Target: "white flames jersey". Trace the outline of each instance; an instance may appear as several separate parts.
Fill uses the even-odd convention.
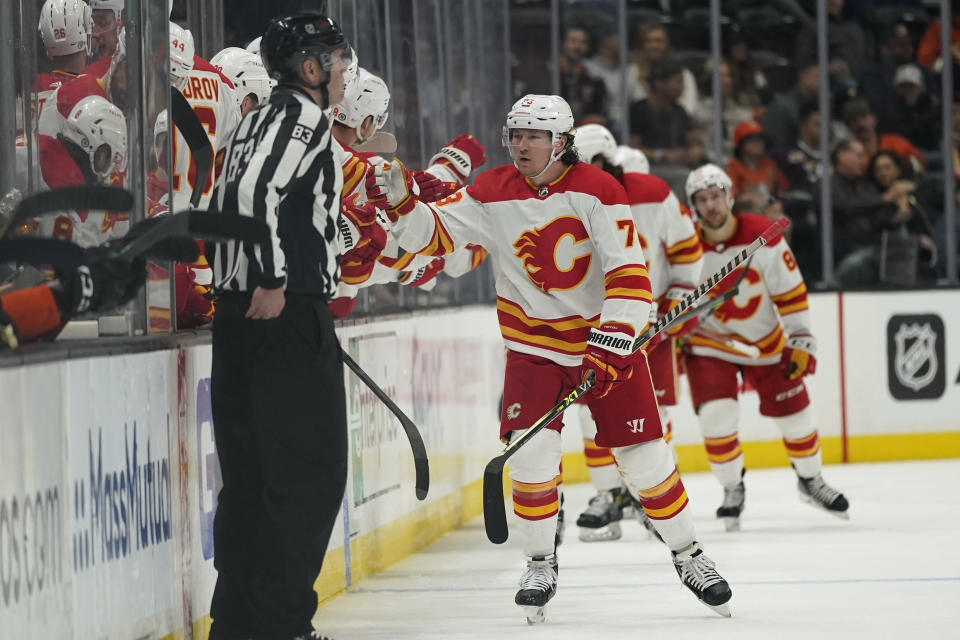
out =
[[[208,208],[223,160],[223,155],[234,130],[241,120],[239,108],[233,94],[233,85],[205,60],[195,57],[194,67],[182,92],[207,134],[213,149],[215,158],[210,173],[204,177],[204,186],[198,208],[203,209]],[[173,171],[171,181],[173,196],[173,211],[177,212],[190,208],[190,201],[197,179],[197,170],[188,145],[182,134],[177,129],[172,141]]]
[[[684,210],[666,182],[650,174],[624,173],[622,182],[626,190],[636,228],[637,239],[641,245],[650,275],[653,298],[660,305],[664,304],[663,298],[678,300],[698,286],[701,275],[703,260],[701,244],[692,219]]]
[[[706,330],[756,347],[759,351],[759,359],[753,359],[715,339],[694,332],[687,339],[688,349],[696,355],[710,356],[738,364],[755,365],[768,365],[777,363],[787,337],[799,335],[811,335],[807,290],[794,256],[783,237],[778,235],[774,241],[762,247],[754,254],[748,270],[739,286],[739,293],[725,303],[711,316],[700,324]],[[733,236],[727,243],[712,245],[703,239],[704,273],[715,273],[773,223],[768,218],[752,214],[737,214],[738,226]],[[719,295],[732,286],[742,271],[742,266],[711,292],[713,296]]]
[[[505,345],[512,350],[543,357],[564,366],[580,365],[590,328],[610,321],[630,325],[638,335],[646,324],[651,307],[650,284],[641,247],[625,229],[633,223],[624,188],[605,171],[582,162],[569,167],[557,180],[537,188],[509,164],[480,173],[475,183],[432,205],[419,203],[396,223],[394,230],[402,247],[427,255],[440,256],[471,243],[484,247],[492,258],[498,297],[498,316]]]

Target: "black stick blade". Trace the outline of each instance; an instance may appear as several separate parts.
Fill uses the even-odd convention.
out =
[[[84,263],[86,257],[86,253],[83,248],[68,241],[58,239],[30,237],[14,237],[0,241],[0,262],[16,262],[34,265],[49,265],[63,269],[70,269]]]
[[[495,544],[503,544],[508,538],[508,528],[504,503],[502,474],[506,456],[501,455],[489,461],[484,471],[483,484],[483,504],[485,529],[488,539]]]
[[[252,244],[267,244],[269,237],[269,229],[264,221],[252,217],[228,213],[208,213],[197,211],[190,211],[188,229],[191,235],[197,236],[212,241],[230,241],[234,240]]]

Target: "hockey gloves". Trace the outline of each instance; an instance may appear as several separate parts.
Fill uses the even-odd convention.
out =
[[[590,370],[595,373],[595,382],[592,392],[598,399],[606,396],[614,386],[630,379],[633,374],[634,364],[640,359],[644,357],[642,351],[633,352],[633,345],[635,338],[633,329],[628,325],[616,323],[607,323],[598,328],[591,329],[587,341],[587,347],[583,357],[581,368],[581,379],[585,379]]]
[[[441,165],[453,172],[461,185],[465,183],[472,171],[486,162],[485,148],[475,137],[469,134],[460,134],[452,140],[430,159],[429,166]]]
[[[376,207],[383,210],[391,222],[396,222],[398,218],[408,213],[416,206],[417,200],[412,192],[413,179],[411,174],[398,159],[393,161],[370,167],[367,172],[365,183],[368,201]]]
[[[349,284],[357,285],[368,280],[375,266],[376,260],[386,246],[387,234],[377,221],[377,209],[371,204],[358,205],[354,200],[343,202],[340,230],[342,254],[340,258],[341,280]]]
[[[123,305],[133,298],[146,281],[146,262],[142,259],[137,259],[130,262],[110,257],[111,251],[116,248],[117,241],[112,241],[100,246],[88,249],[86,263],[58,275],[63,287],[61,294],[55,296],[62,315],[67,318],[80,313],[107,311]]]
[[[418,186],[418,199],[422,202],[434,202],[442,199],[456,192],[461,186],[455,182],[446,182],[426,171],[417,171],[412,174]]]
[[[816,341],[811,335],[798,335],[788,338],[781,354],[781,359],[779,365],[786,379],[795,380],[807,375],[815,373],[816,367],[816,359],[814,355],[816,351]]]

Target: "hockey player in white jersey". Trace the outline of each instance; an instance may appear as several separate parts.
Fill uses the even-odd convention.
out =
[[[194,187],[198,180],[203,180],[202,194],[197,208],[204,209],[208,207],[222,161],[223,153],[233,131],[241,119],[232,82],[208,62],[196,55],[192,33],[171,22],[169,27],[170,33],[170,68],[171,84],[181,92],[206,132],[215,156],[214,164],[204,176],[197,176],[197,167],[188,145],[181,132],[175,126],[172,140],[172,165],[171,185],[173,197],[173,212],[189,209]]]
[[[632,224],[624,224],[621,230],[626,243],[636,242],[642,247],[651,281],[653,300],[652,320],[668,311],[700,283],[702,251],[692,219],[684,211],[666,183],[658,177],[635,170],[649,167],[642,152],[637,151],[630,157],[619,151],[612,134],[602,125],[590,124],[575,129],[576,145],[583,160],[601,168],[615,177],[625,187],[632,214]],[[597,493],[577,520],[580,540],[597,541],[620,539],[620,521],[625,509],[631,504],[610,450],[595,444],[596,426],[587,407],[580,407],[580,423],[584,439],[584,452],[592,483]],[[673,336],[682,335],[687,328],[678,325],[670,330],[670,337],[648,350],[648,357],[664,430],[664,440],[669,443],[672,435],[669,416],[665,407],[677,403],[678,370]],[[636,514],[641,523],[654,535],[655,529],[643,510],[637,507]],[[634,171],[626,171],[617,161],[626,160]]]
[[[529,95],[516,102],[507,115],[503,141],[515,162],[480,173],[475,183],[432,205],[419,202],[411,192],[412,179],[403,164],[392,162],[367,173],[367,194],[390,217],[402,248],[438,257],[470,242],[487,248],[495,265],[498,316],[507,354],[500,436],[506,441],[544,415],[561,394],[577,386],[589,371],[596,375],[596,385],[585,400],[597,420],[597,444],[610,447],[630,490],[635,493],[673,554],[673,562],[682,581],[704,604],[727,616],[731,590],[697,543],[688,500],[662,429],[645,353],[631,351],[632,342],[647,323],[652,299],[643,253],[638,242],[628,242],[621,229],[633,221],[624,189],[611,175],[578,159],[572,134],[573,118],[569,105],[559,96]],[[526,563],[515,599],[531,623],[543,620],[543,609],[557,589],[558,568],[554,544],[558,509],[557,474],[561,462],[560,417],[510,457],[513,501]]]
[[[234,94],[241,118],[254,109],[266,103],[273,88],[277,83],[274,79],[270,78],[259,55],[236,47],[227,47],[216,54],[210,61],[211,65],[230,80],[234,86]]]
[[[346,87],[343,100],[332,106],[333,135],[339,144],[335,149],[340,153],[344,174],[344,186],[342,195],[343,213],[340,224],[341,258],[340,284],[333,308],[338,318],[348,314],[360,287],[398,282],[405,285],[431,289],[440,270],[453,277],[463,275],[479,265],[487,253],[480,247],[466,247],[442,258],[418,255],[403,251],[389,232],[390,224],[385,219],[377,220],[376,208],[367,203],[364,180],[368,168],[385,160],[370,148],[379,149],[393,137],[383,138],[381,130],[387,121],[391,93],[382,79],[361,67]],[[452,193],[461,186],[476,164],[485,162],[484,148],[471,136],[459,136],[435,155],[428,170],[414,173],[418,198],[432,202]],[[453,147],[460,142],[470,145],[465,148]]]
[[[788,456],[797,475],[800,498],[837,516],[847,518],[848,500],[822,480],[820,442],[803,377],[814,373],[816,366],[816,340],[811,333],[806,286],[792,252],[781,236],[755,253],[740,284],[738,294],[726,302],[685,339],[686,371],[710,466],[724,490],[723,503],[716,513],[728,530],[738,530],[744,505],[744,457],[738,437],[738,374],[759,393],[761,414],[772,418],[780,430]],[[704,255],[704,269],[707,273],[718,268],[771,224],[771,220],[755,214],[732,214],[732,183],[728,175],[716,165],[706,164],[691,172],[685,184],[686,198],[699,219]]]

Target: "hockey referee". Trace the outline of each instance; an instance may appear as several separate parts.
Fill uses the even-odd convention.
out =
[[[269,74],[278,81],[268,101],[242,119],[228,147],[222,175],[211,210],[227,213],[235,212],[265,220],[272,232],[269,245],[218,244],[213,264],[218,301],[213,330],[212,401],[215,436],[223,482],[214,523],[215,563],[218,575],[211,606],[211,639],[288,639],[313,637],[311,620],[318,606],[314,588],[344,492],[347,468],[346,411],[341,353],[327,304],[338,283],[337,222],[343,171],[332,155],[330,124],[322,109],[343,99],[344,71],[352,51],[337,23],[321,14],[305,12],[272,19],[261,41],[261,56]]]

